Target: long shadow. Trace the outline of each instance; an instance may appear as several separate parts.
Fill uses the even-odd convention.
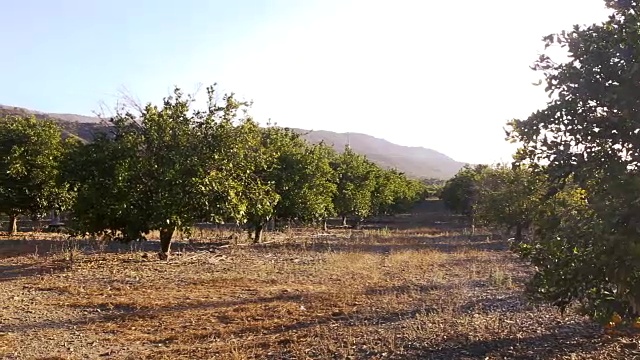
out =
[[[518,293],[504,296],[476,299],[469,301],[459,307],[458,311],[465,314],[493,313],[502,314],[509,314],[518,313],[534,309],[534,305],[525,298],[523,294]]]
[[[468,250],[501,252],[509,249],[506,242],[501,240],[487,240],[485,235],[476,237],[466,240],[462,238],[452,240],[450,237],[445,236],[434,238],[424,241],[421,245],[425,248],[447,253],[458,252]],[[414,237],[418,241],[421,237]]]
[[[391,216],[374,217],[365,222],[362,230],[352,230],[356,237],[360,234],[376,241],[385,242],[384,238],[371,233],[364,233],[369,229],[391,229],[406,230],[415,229],[424,236],[426,231],[442,232],[457,231],[468,226],[467,221],[464,217],[452,215],[445,210],[441,201],[426,201],[417,205],[410,213]],[[159,251],[159,241],[147,241],[124,244],[116,241],[101,243],[86,239],[64,240],[65,236],[61,234],[59,239],[0,239],[0,259],[38,253],[43,253],[59,251],[63,248],[72,246],[85,253],[97,252],[118,253],[135,250],[150,251]],[[399,233],[393,234],[394,242],[404,242],[410,244],[405,247],[393,244],[394,248],[407,250],[423,248],[423,245],[444,250],[450,248],[448,237],[421,237]],[[187,249],[204,250],[215,248],[217,244],[187,244],[176,242],[175,247],[182,246]],[[196,226],[203,229],[212,228],[240,231],[237,225],[222,225],[200,224]],[[360,245],[353,250],[378,252],[378,245],[370,246]],[[469,245],[480,249],[484,248],[493,249],[495,245],[483,245],[475,242]],[[344,251],[352,245],[331,245],[332,250]],[[310,248],[312,250],[324,251],[321,245]],[[229,244],[233,239],[224,239]],[[442,244],[437,243],[438,239],[442,240]],[[271,249],[278,250],[273,245]],[[344,243],[344,239],[338,240]]]
[[[423,345],[415,341],[399,342],[404,358],[437,359],[482,359],[488,356],[515,359],[543,359],[557,357],[579,351],[588,353],[603,345],[596,325],[585,323],[560,325],[546,329],[548,332],[537,335],[520,337],[508,337],[485,340],[471,340],[463,334],[435,344]],[[313,300],[313,296],[323,294],[301,292],[234,300],[197,302],[155,308],[139,309],[126,305],[111,307],[78,307],[90,310],[100,309],[103,313],[72,321],[47,321],[3,326],[3,331],[21,333],[42,329],[53,329],[62,330],[105,322],[121,323],[130,320],[151,320],[163,316],[180,317],[182,312],[207,309],[221,309],[256,304],[268,304],[278,302],[293,302],[303,304]],[[277,335],[330,324],[341,332],[345,327],[360,326],[366,324],[379,326],[409,320],[421,315],[433,313],[438,311],[430,307],[419,307],[400,311],[384,312],[360,310],[348,313],[337,311],[330,313],[309,315],[288,323],[261,324],[257,322],[236,321],[235,317],[224,312],[217,313],[217,319],[222,325],[234,324],[239,326],[232,333],[241,336],[262,336]],[[193,339],[197,341],[199,336],[206,339],[219,330],[211,329],[212,333],[196,335]],[[385,289],[370,289],[370,293],[375,294]],[[229,337],[229,329],[219,329],[225,333]],[[466,306],[482,307],[484,305],[468,304]],[[422,291],[430,291],[430,287],[424,287]],[[524,332],[529,334],[533,331],[529,329]],[[506,298],[507,302],[517,300]],[[175,334],[166,334],[169,338]]]
[[[46,321],[8,325],[3,325],[3,331],[12,332],[27,332],[35,330],[52,329],[65,329],[76,326],[84,326],[90,324],[105,322],[117,322],[132,318],[144,319],[149,318],[155,318],[160,315],[178,313],[186,311],[207,309],[211,308],[220,309],[255,304],[264,304],[281,301],[301,301],[306,294],[283,294],[267,297],[258,297],[234,300],[212,301],[189,303],[153,308],[137,307],[125,304],[121,304],[89,306],[81,305],[82,306],[69,305],[69,307],[85,310],[92,310],[99,311],[99,315],[90,315],[83,319],[71,321],[66,320],[54,321]]]
[[[429,347],[416,345],[406,349],[408,353],[418,356],[423,359],[479,359],[492,358],[525,359],[549,359],[568,356],[573,353],[588,353],[600,349],[606,340],[600,339],[597,328],[593,325],[583,324],[577,325],[566,324],[553,327],[546,333],[538,335],[523,337],[508,337],[495,339],[470,341],[461,336],[437,345],[430,344]]]
[[[172,314],[176,315],[183,312],[207,309],[223,309],[249,305],[264,304],[279,302],[292,302],[304,304],[313,301],[313,297],[317,295],[327,296],[327,294],[305,293],[280,294],[266,297],[258,297],[234,300],[214,301],[181,304],[156,308],[139,308],[129,305],[116,304],[112,306],[103,305],[95,306],[71,306],[79,309],[100,311],[99,315],[90,315],[83,319],[72,321],[67,320],[34,322],[3,326],[3,331],[21,333],[46,329],[62,330],[75,327],[105,322],[121,322],[131,319],[155,319],[162,315]],[[387,313],[359,312],[348,313],[337,311],[322,315],[313,315],[309,318],[283,325],[276,325],[269,327],[248,324],[238,330],[238,334],[277,334],[321,325],[329,323],[337,323],[341,326],[355,326],[363,323],[384,324],[393,323],[415,317],[419,314],[432,313],[436,309],[429,307],[422,307],[413,309]],[[221,312],[216,318],[223,324],[233,323],[233,318]]]
[[[313,241],[306,243],[276,243],[261,245],[257,245],[253,247],[256,251],[270,252],[284,250],[300,250],[323,253],[326,252],[357,252],[381,254],[402,251],[415,251],[436,250],[441,252],[450,253],[459,252],[465,250],[492,251],[501,252],[507,250],[508,246],[506,242],[499,240],[487,240],[485,236],[480,237],[485,240],[469,240],[465,238],[456,239],[446,236],[425,237],[417,236],[399,236],[387,239],[381,238],[371,242],[350,241],[343,239],[328,239],[317,241]]]
[[[101,243],[94,240],[84,239],[70,239],[62,238],[40,239],[0,239],[0,259],[16,257],[27,255],[44,255],[69,251],[77,251],[87,254],[102,252],[107,253],[120,253],[141,250],[146,251],[159,250],[160,246],[158,241],[154,241],[132,242],[127,244],[115,241]]]
[[[63,243],[58,240],[49,240],[5,239],[0,238],[0,259],[29,255],[41,254],[51,252],[55,246]]]
[[[399,293],[415,293],[424,294],[429,293],[442,288],[444,286],[432,284],[404,284],[400,285],[385,286],[375,287],[368,287],[363,293],[368,296],[385,295]]]
[[[0,282],[10,281],[22,278],[35,276],[68,270],[69,265],[63,262],[51,262],[53,263],[37,264],[0,264]]]
[[[517,337],[508,337],[480,340],[470,340],[464,334],[435,344],[423,345],[415,341],[399,341],[398,345],[402,350],[403,358],[430,359],[483,359],[487,356],[512,359],[541,359],[554,358],[576,352],[587,353],[601,347],[603,343],[596,326],[588,323],[560,325],[546,329],[546,333],[531,336]],[[360,326],[364,324],[380,326],[413,319],[420,315],[435,313],[436,309],[425,307],[384,313],[376,312],[359,312],[345,313],[338,311],[329,314],[315,315],[285,324],[279,323],[266,326],[257,322],[237,322],[235,318],[224,313],[218,314],[217,319],[222,325],[239,324],[232,332],[239,336],[262,336],[279,335],[330,324],[340,331],[348,327]],[[22,333],[40,329],[51,329],[62,330],[104,322],[122,323],[130,319],[144,320],[157,318],[162,315],[180,316],[181,312],[200,309],[233,307],[252,304],[265,304],[280,301],[300,301],[309,294],[289,294],[229,301],[213,301],[142,310],[127,306],[117,306],[112,309],[102,308],[103,314],[96,316],[90,316],[82,320],[29,323],[3,326],[3,331]],[[194,335],[192,339],[196,341],[219,335],[217,330],[229,337],[229,329],[211,329],[212,333]],[[170,338],[176,334],[166,334]]]
[[[381,326],[408,320],[415,318],[420,315],[432,314],[437,311],[431,307],[420,308],[382,313],[378,312],[366,313],[357,311],[352,313],[335,312],[331,314],[295,322],[283,326],[279,325],[269,328],[257,327],[257,326],[246,328],[238,331],[238,335],[252,334],[275,335],[311,328],[328,324],[332,324],[338,329],[343,329],[346,327],[362,326],[363,324]]]

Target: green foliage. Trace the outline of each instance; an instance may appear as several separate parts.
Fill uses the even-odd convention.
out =
[[[245,219],[255,231],[254,241],[258,243],[261,239],[262,231],[265,222],[275,215],[276,206],[280,199],[273,176],[278,166],[278,159],[283,151],[287,146],[289,134],[280,131],[276,128],[262,129],[254,121],[248,121],[236,128],[240,135],[235,138],[240,141],[231,148],[241,151],[235,155],[234,179],[240,186],[240,193],[244,202],[243,207],[247,208]]]
[[[547,107],[531,115],[528,119],[511,121],[508,131],[510,140],[522,143],[515,160],[521,163],[545,163],[551,187],[545,209],[537,216],[535,240],[531,245],[522,247],[519,251],[538,268],[530,289],[535,296],[562,306],[572,302],[580,302],[587,313],[598,319],[604,320],[615,311],[629,319],[640,314],[640,195],[638,142],[640,87],[640,4],[635,1],[605,1],[614,12],[607,22],[586,27],[576,26],[572,31],[546,37],[547,47],[556,43],[568,49],[570,61],[559,65],[543,54],[533,67],[544,75],[551,100]]]
[[[428,178],[420,180],[423,185],[425,198],[441,198],[442,191],[446,182],[445,180]]]
[[[376,173],[375,182],[375,187],[372,196],[373,213],[378,214],[391,214],[392,206],[402,199],[407,191],[407,187],[402,174],[395,170],[385,170],[381,169]]]
[[[479,165],[474,167],[467,166],[446,183],[441,193],[442,198],[447,208],[456,213],[470,216],[475,224],[493,227],[502,228],[509,233],[515,229],[516,241],[521,242],[523,238],[523,232],[529,228],[541,207],[547,192],[547,182],[544,173],[532,167],[521,165],[509,167],[502,165],[493,166]]]
[[[244,118],[239,126],[232,125],[238,110],[247,105],[236,101],[232,96],[226,96],[224,107],[213,103],[214,91],[209,88],[210,104],[207,112],[190,111],[191,98],[185,98],[178,88],[174,95],[165,99],[162,108],[149,104],[136,116],[129,112],[121,112],[113,120],[113,135],[102,134],[92,143],[79,150],[73,157],[76,161],[72,165],[78,197],[74,210],[77,225],[82,232],[97,233],[108,230],[121,232],[125,240],[145,239],[143,235],[153,230],[160,230],[163,244],[163,253],[167,253],[172,234],[176,229],[187,231],[196,220],[207,219],[219,220],[230,217],[241,221],[247,217],[247,201],[257,201],[252,196],[256,191],[262,195],[260,184],[250,187],[253,171],[260,163],[243,163],[253,152],[249,135],[256,126]],[[242,185],[237,181],[241,176],[247,179]]]
[[[263,226],[272,218],[315,223],[337,214],[356,217],[358,222],[373,214],[391,214],[406,210],[426,195],[425,185],[394,170],[384,170],[349,149],[340,155],[324,144],[309,144],[292,130],[275,126],[260,127],[248,113],[251,103],[236,100],[233,93],[225,95],[218,102],[214,87],[209,87],[207,108],[203,110],[193,110],[194,97],[184,95],[178,88],[158,106],[151,104],[118,109],[109,126],[86,145],[72,138],[61,142],[60,131],[55,124],[33,119],[6,119],[1,122],[0,148],[5,154],[0,169],[5,169],[0,188],[1,210],[9,214],[36,213],[54,208],[71,210],[71,228],[78,234],[104,235],[124,241],[144,240],[151,231],[160,231],[161,258],[168,256],[172,236],[177,229],[187,233],[194,223],[204,221],[219,223],[232,222],[244,225],[254,233],[254,241],[260,242]]]
[[[365,157],[354,152],[350,148],[346,148],[345,151],[337,156],[333,163],[333,168],[338,173],[337,186],[337,194],[334,200],[334,205],[338,214],[344,218],[350,216],[354,216],[358,222],[372,214],[373,210],[373,200],[372,195],[376,186],[376,176],[379,169]]]
[[[409,179],[402,173],[394,169],[387,170],[383,169],[379,169],[376,173],[375,182],[375,187],[372,196],[372,209],[374,214],[381,215],[391,215],[409,210],[417,201],[422,200],[426,197],[426,186],[419,180]]]
[[[309,145],[300,136],[295,135],[289,145],[280,155],[278,168],[275,174],[277,191],[281,198],[276,210],[277,216],[282,219],[296,219],[308,223],[318,221],[334,215],[333,199],[337,191],[336,174],[331,166],[331,162],[335,156],[333,149],[323,144]]]
[[[135,239],[141,231],[136,232],[127,228],[135,221],[130,221],[132,208],[128,205],[132,194],[130,185],[135,172],[135,168],[131,161],[133,149],[129,149],[119,143],[123,140],[110,139],[106,134],[100,134],[93,142],[86,145],[80,145],[71,151],[65,164],[64,174],[72,189],[77,196],[71,208],[73,216],[71,225],[79,232],[98,233],[108,231],[122,231],[128,240],[130,233]]]
[[[536,214],[542,206],[547,189],[547,183],[544,174],[524,165],[515,167],[497,166],[485,169],[478,180],[477,189],[476,219],[480,224],[497,227],[503,227],[510,233],[512,229],[516,229],[516,241],[521,242],[523,238],[523,230],[528,229],[533,222]]]
[[[0,212],[7,214],[14,217],[20,214],[37,216],[55,208],[64,208],[70,199],[65,192],[65,187],[61,180],[60,163],[65,154],[66,147],[61,138],[61,132],[55,123],[28,117],[9,116],[0,119]]]
[[[483,174],[489,167],[485,165],[477,165],[473,167],[466,165],[452,178],[445,183],[440,195],[446,207],[451,211],[458,214],[470,216],[474,215],[474,210],[477,200],[479,190],[478,185]]]

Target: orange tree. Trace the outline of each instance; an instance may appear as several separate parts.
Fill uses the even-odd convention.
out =
[[[456,214],[464,215],[470,218],[472,223],[472,228],[475,227],[478,197],[480,192],[479,185],[484,173],[490,168],[486,165],[480,165],[472,166],[466,165],[452,178],[448,180],[443,187],[440,196],[446,208]]]
[[[510,123],[510,138],[523,144],[516,155],[516,162],[545,163],[551,187],[547,195],[549,204],[536,220],[536,242],[519,248],[519,252],[537,267],[530,289],[533,295],[563,307],[574,302],[580,303],[585,312],[597,319],[608,319],[615,311],[628,320],[640,315],[640,139],[638,132],[640,125],[640,2],[633,0],[607,0],[606,4],[611,10],[611,15],[606,22],[589,26],[576,26],[570,31],[545,37],[547,46],[558,44],[568,50],[569,60],[563,63],[554,62],[549,56],[542,55],[533,67],[546,78],[546,89],[551,99],[546,107],[523,120],[515,120]]]
[[[350,215],[355,218],[356,226],[364,219],[372,214],[374,210],[372,198],[376,185],[376,174],[380,171],[378,167],[370,161],[364,156],[356,153],[347,147],[344,151],[333,159],[332,166],[337,175],[337,191],[333,201],[337,214],[342,217],[343,225],[346,225],[347,219]]]
[[[509,235],[515,229],[515,241],[519,243],[524,240],[524,231],[529,230],[542,203],[546,190],[546,179],[543,173],[523,165],[511,167],[500,165],[485,170],[478,179],[477,189],[477,199],[475,212],[477,219],[480,224],[506,229]]]
[[[126,241],[143,240],[150,231],[159,230],[161,246],[160,258],[167,259],[173,234],[177,230],[188,232],[196,221],[225,221],[246,222],[249,215],[274,202],[275,195],[257,175],[259,167],[263,167],[265,161],[259,140],[259,128],[243,110],[247,110],[249,104],[235,100],[232,94],[224,96],[222,104],[215,102],[214,89],[210,86],[208,110],[202,111],[191,110],[192,98],[184,95],[176,88],[173,95],[164,99],[162,106],[148,104],[137,114],[122,112],[112,119],[112,126],[107,133],[97,134],[95,141],[77,149],[70,157],[67,173],[77,198],[72,208],[75,229],[81,233],[99,233],[110,232]]]
[[[0,213],[8,214],[10,219],[8,229],[9,233],[15,233],[17,229],[17,215],[24,215],[38,216],[47,211],[54,209],[62,209],[69,199],[65,186],[60,182],[61,176],[61,162],[65,155],[68,143],[62,140],[60,128],[53,121],[39,120],[34,117],[9,116],[0,118]]]

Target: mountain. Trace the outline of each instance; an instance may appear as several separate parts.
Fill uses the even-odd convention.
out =
[[[465,164],[434,150],[421,147],[411,147],[395,144],[383,139],[360,133],[339,133],[321,130],[292,129],[304,137],[308,141],[312,143],[318,143],[322,141],[332,146],[339,152],[343,151],[347,143],[357,153],[362,154],[380,166],[386,168],[396,168],[409,176],[419,178],[427,178],[448,179],[457,173]],[[49,119],[58,123],[61,127],[65,137],[76,136],[86,141],[91,141],[95,132],[106,129],[108,125],[101,122],[100,118],[80,115],[47,113],[16,107],[0,105],[0,116],[7,115],[33,115],[41,119]]]
[[[23,108],[3,105],[0,104],[0,116],[13,115],[27,116],[32,115],[39,119],[46,119],[55,121],[62,128],[63,137],[78,137],[84,141],[89,141],[93,138],[93,134],[97,131],[105,130],[109,125],[103,123],[99,118],[87,116],[71,114],[64,114],[46,113]]]
[[[372,161],[382,167],[389,168],[396,168],[412,177],[427,178],[448,179],[457,173],[465,164],[457,161],[437,151],[421,147],[411,147],[395,144],[383,139],[360,133],[339,133],[321,130],[312,131],[300,129],[294,129],[305,137],[309,142],[316,143],[323,141],[338,151],[342,152],[347,144],[357,153],[366,155]]]

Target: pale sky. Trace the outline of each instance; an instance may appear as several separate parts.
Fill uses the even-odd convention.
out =
[[[463,162],[484,163],[508,161],[514,148],[504,141],[503,125],[512,118],[525,117],[546,103],[544,88],[531,85],[540,79],[529,67],[543,49],[542,36],[579,24],[604,21],[608,13],[602,0],[478,0],[440,1],[418,0],[317,0],[167,1],[102,1],[64,0],[53,2],[30,0],[5,1],[0,19],[0,34],[8,35],[2,48],[13,50],[0,58],[0,104],[21,106],[43,111],[89,114],[103,101],[113,105],[119,90],[126,88],[142,100],[159,103],[175,84],[190,92],[200,84],[220,83],[220,88],[254,101],[253,116],[263,123],[269,118],[281,125],[308,129],[367,133],[402,145],[430,147]]]

